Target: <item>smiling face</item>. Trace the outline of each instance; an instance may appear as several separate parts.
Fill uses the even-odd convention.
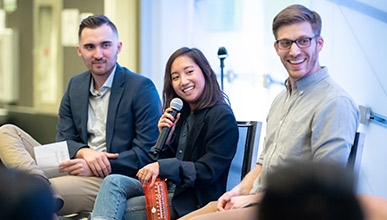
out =
[[[279,49],[276,42],[274,45],[276,51],[288,73],[290,82],[293,86],[296,81],[297,81],[303,78],[316,72],[321,69],[318,59],[319,53],[322,49],[324,42],[322,36],[317,37],[312,39],[311,44],[309,47],[301,49],[294,42],[289,49]],[[277,32],[277,40],[283,40],[285,39],[293,41],[302,38],[311,38],[315,35],[311,26],[309,22],[303,22],[301,23],[296,23],[289,25],[285,25],[280,27]]]
[[[189,104],[191,109],[194,109],[194,106],[203,92],[205,84],[205,79],[202,71],[198,65],[189,57],[185,55],[181,55],[174,60],[171,66],[171,72],[172,86],[177,95],[183,99]]]
[[[88,69],[92,72],[93,76],[101,77],[105,77],[107,78],[114,67],[116,63],[118,53],[121,51],[122,43],[118,41],[118,37],[113,31],[109,25],[105,24],[96,28],[86,28],[82,30],[80,37],[80,41],[78,47],[78,55],[81,56],[84,62]]]

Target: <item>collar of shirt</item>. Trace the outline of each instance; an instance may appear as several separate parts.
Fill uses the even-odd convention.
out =
[[[285,82],[286,88],[288,91],[289,92],[295,93],[299,92],[301,94],[312,85],[313,85],[317,82],[329,77],[328,70],[328,68],[326,67],[322,67],[320,70],[312,74],[297,81],[296,81],[295,85],[291,85],[288,79]]]
[[[93,78],[91,78],[90,91],[91,95],[96,96],[94,97],[101,96],[101,97],[104,96],[106,94],[107,90],[111,88],[112,86],[113,81],[115,73],[116,67],[117,66],[115,66],[107,79],[103,85],[100,90],[100,92],[95,89],[94,87],[94,83]]]

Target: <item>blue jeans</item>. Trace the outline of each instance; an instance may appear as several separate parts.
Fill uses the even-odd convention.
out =
[[[147,220],[145,200],[144,192],[140,182],[136,179],[122,175],[112,174],[106,177],[103,181],[96,199],[92,213],[92,220],[120,220],[124,219],[131,220]],[[169,204],[171,204],[171,199],[173,195],[174,187],[170,187],[168,196]],[[175,220],[176,214],[171,206],[171,218]]]
[[[140,182],[136,179],[122,175],[115,174],[111,174],[106,177],[101,184],[100,189],[96,198],[94,206],[92,213],[92,220],[119,220],[123,219],[126,210],[127,204],[127,199],[132,198],[136,201],[138,200],[132,197],[144,197],[144,192]],[[133,217],[133,219],[146,219],[145,204],[145,199],[143,204],[140,203],[136,204],[142,206],[138,213],[140,215],[137,217]],[[137,215],[137,205],[134,210],[130,210]]]

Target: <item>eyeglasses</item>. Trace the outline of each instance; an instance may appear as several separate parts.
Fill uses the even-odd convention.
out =
[[[308,48],[311,44],[312,39],[313,39],[319,36],[317,35],[314,36],[309,38],[300,38],[293,41],[293,40],[284,39],[282,40],[277,40],[276,42],[279,49],[285,50],[290,49],[293,43],[296,43],[297,46],[302,49],[304,48]]]

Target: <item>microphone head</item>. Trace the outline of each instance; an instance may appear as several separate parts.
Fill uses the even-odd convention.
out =
[[[176,98],[172,99],[170,103],[170,107],[178,111],[180,111],[182,109],[183,105],[183,101],[179,98]]]
[[[218,50],[218,55],[217,53],[218,57],[218,58],[223,59],[225,59],[228,55],[227,51],[225,47],[220,47]]]

